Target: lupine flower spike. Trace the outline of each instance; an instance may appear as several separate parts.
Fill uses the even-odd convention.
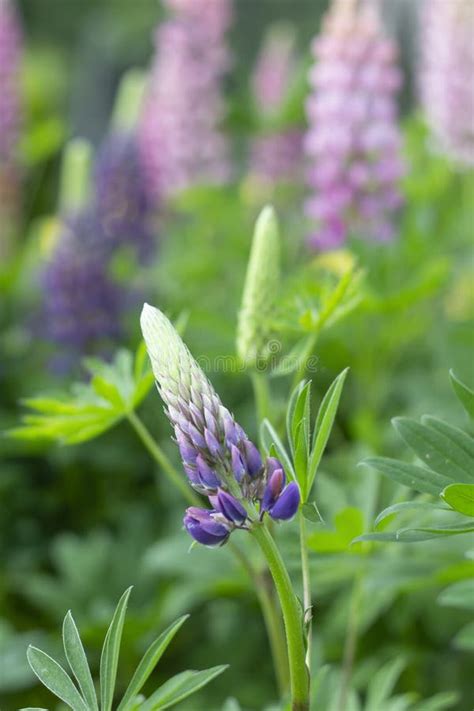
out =
[[[11,0],[0,0],[0,261],[9,251],[11,234],[19,212],[20,190],[20,178],[17,152],[21,115],[19,89],[19,75],[22,47],[22,36],[20,24],[16,9]]]
[[[421,42],[422,56],[420,82],[421,99],[428,122],[440,148],[460,163],[470,166],[474,165],[474,86],[473,82],[474,66],[474,5],[471,0],[431,0],[424,5],[421,27]]]
[[[185,471],[192,487],[209,498],[211,509],[192,507],[187,510],[184,519],[184,527],[196,541],[208,546],[224,544],[234,529],[250,527],[255,520],[266,512],[276,520],[287,520],[296,513],[299,503],[299,490],[294,481],[285,487],[285,477],[282,465],[275,460],[268,460],[264,465],[259,451],[223,404],[209,381],[168,319],[157,309],[146,304],[142,311],[141,326],[159,392],[166,406],[165,411],[173,427]]]
[[[297,128],[273,129],[271,125],[282,111],[290,90],[296,68],[295,43],[295,34],[291,27],[283,24],[278,24],[270,29],[265,39],[255,67],[252,84],[253,95],[258,113],[264,123],[270,124],[262,134],[252,140],[250,164],[251,173],[266,183],[274,183],[278,181],[287,181],[295,178],[302,166],[302,131]]]
[[[141,260],[145,260],[153,250],[153,234],[151,216],[151,205],[146,189],[145,174],[139,153],[136,131],[136,126],[143,96],[144,79],[141,73],[133,70],[126,74],[120,86],[110,130],[98,151],[95,167],[95,179],[98,220],[102,228],[105,244],[112,254],[115,249],[129,245]]]
[[[67,146],[63,163],[58,224],[43,275],[44,299],[44,312],[47,334],[53,342],[66,349],[66,354],[54,361],[55,368],[63,370],[68,369],[79,357],[92,352],[120,334],[119,317],[122,305],[122,295],[108,275],[108,252],[105,239],[94,208],[89,199],[89,186],[91,151],[89,143],[77,138]]]
[[[220,129],[224,108],[221,92],[222,80],[230,65],[230,57],[225,42],[225,34],[231,22],[232,9],[231,0],[164,0],[171,16],[157,28],[155,39],[156,48],[140,124],[140,148],[146,170],[149,193],[154,202],[170,196],[199,182],[220,183],[228,179],[230,171],[227,142]]]
[[[396,94],[401,85],[401,74],[397,64],[397,49],[395,43],[384,33],[376,4],[368,0],[334,0],[324,21],[322,33],[313,43],[314,64],[309,77],[312,90],[306,106],[309,128],[305,142],[305,150],[308,157],[308,183],[312,194],[305,206],[306,215],[316,225],[308,243],[316,249],[332,249],[341,246],[351,234],[384,242],[394,235],[393,216],[402,203],[399,181],[404,172],[401,150],[401,136],[397,120]]]

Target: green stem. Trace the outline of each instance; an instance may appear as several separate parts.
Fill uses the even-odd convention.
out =
[[[286,693],[288,686],[288,661],[285,641],[277,607],[273,596],[268,589],[264,575],[254,570],[252,565],[245,554],[236,546],[229,542],[228,546],[230,547],[234,555],[240,562],[254,584],[264,620],[272,653],[276,678],[281,693]],[[183,495],[192,506],[201,506],[202,502],[173,466],[169,459],[161,449],[136,413],[132,410],[127,416],[130,423],[150,454],[162,469],[170,481]]]
[[[298,600],[293,590],[290,578],[279,551],[272,537],[263,523],[258,522],[254,524],[250,531],[259,545],[267,561],[279,598],[283,616],[285,628],[289,660],[292,711],[309,711],[309,676],[305,661],[305,647],[302,622]]]
[[[271,402],[270,391],[268,385],[268,379],[266,374],[255,370],[251,371],[251,377],[256,405],[258,420],[260,422],[269,417],[271,406]]]
[[[305,349],[304,350],[300,357],[300,362],[295,374],[293,381],[293,388],[296,387],[303,378],[306,372],[307,366],[307,361],[314,349],[316,344],[319,333],[319,331],[315,331],[308,336]]]
[[[134,411],[128,413],[127,418],[144,445],[151,455],[162,469],[170,481],[184,496],[190,505],[195,506],[202,506],[202,501],[194,492],[184,479],[174,467],[166,455],[159,446],[141,420]]]
[[[306,664],[309,670],[311,670],[312,633],[312,603],[311,586],[308,551],[306,544],[306,526],[305,519],[300,509],[299,516],[300,544],[301,563],[303,586],[303,597],[304,619],[306,630]]]
[[[256,571],[247,557],[238,546],[229,541],[228,546],[239,561],[254,584],[264,620],[272,655],[274,669],[278,687],[281,697],[287,693],[289,686],[289,677],[288,660],[285,637],[278,607],[274,595],[274,590],[270,581],[267,577],[268,571]]]
[[[358,615],[362,589],[362,576],[360,572],[354,580],[351,596],[344,649],[342,674],[338,704],[339,711],[345,711],[350,685],[357,644],[358,632]]]

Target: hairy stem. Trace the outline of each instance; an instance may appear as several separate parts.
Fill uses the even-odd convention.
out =
[[[305,661],[305,647],[302,621],[298,601],[292,586],[289,575],[276,544],[264,523],[256,522],[250,531],[259,545],[266,559],[275,584],[279,599],[284,621],[289,660],[292,711],[309,711],[309,676]]]
[[[308,553],[306,545],[306,526],[305,519],[300,509],[299,516],[300,547],[303,589],[304,620],[306,631],[306,664],[309,670],[311,670],[312,627],[312,604],[311,585],[309,563]]]
[[[254,585],[262,612],[271,650],[278,686],[281,693],[286,693],[288,686],[288,661],[284,636],[276,601],[273,594],[268,588],[263,572],[255,571],[247,556],[236,546],[230,542],[228,546],[249,576]],[[202,506],[202,501],[174,467],[166,455],[159,446],[142,421],[132,410],[127,416],[130,423],[144,445],[153,458],[163,470],[168,479],[180,492],[191,506]]]
[[[269,570],[259,571],[255,570],[245,553],[230,540],[228,546],[246,571],[249,577],[253,581],[264,620],[265,626],[269,640],[275,674],[280,695],[284,696],[287,692],[289,687],[289,679],[288,658],[286,648],[286,642],[278,604],[275,598],[272,581],[267,578]]]

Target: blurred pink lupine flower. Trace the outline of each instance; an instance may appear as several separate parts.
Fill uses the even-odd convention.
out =
[[[172,16],[157,28],[155,36],[155,53],[142,113],[139,132],[140,148],[146,172],[149,193],[155,203],[198,182],[222,183],[226,181],[230,174],[227,142],[219,127],[224,114],[224,105],[221,93],[222,79],[230,65],[230,55],[225,43],[225,34],[231,22],[232,12],[231,0],[164,0]]]
[[[270,30],[265,39],[256,64],[252,81],[253,94],[258,112],[264,121],[271,121],[282,109],[292,82],[296,68],[295,46],[295,37],[290,27],[283,25],[277,25]],[[251,147],[250,164],[251,173],[266,182],[272,183],[282,180],[290,180],[296,177],[302,162],[302,132],[294,127],[283,130],[269,130],[253,139]]]
[[[16,9],[11,0],[0,0],[0,207],[1,225],[0,254],[7,251],[7,241],[10,222],[15,220],[19,209],[20,187],[20,179],[17,154],[21,115],[19,89],[19,75],[22,50],[22,31]]]
[[[429,124],[441,149],[457,161],[470,165],[474,164],[474,7],[472,0],[428,0],[423,9],[421,32],[421,55],[420,90],[422,104]]]
[[[331,249],[342,245],[351,233],[380,241],[388,241],[393,235],[392,215],[403,201],[398,185],[404,169],[401,153],[401,137],[397,120],[396,96],[402,81],[401,73],[397,65],[397,49],[395,43],[384,33],[375,3],[364,0],[335,0],[325,18],[321,35],[315,39],[312,49],[315,61],[308,77],[312,90],[306,105],[309,128],[305,138],[305,149],[308,159],[308,182],[312,195],[306,202],[305,211],[315,226],[308,244],[317,249]]]

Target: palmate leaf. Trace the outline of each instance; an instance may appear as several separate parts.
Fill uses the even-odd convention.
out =
[[[434,418],[424,418],[424,425],[408,418],[395,418],[392,423],[399,434],[415,453],[429,468],[455,482],[474,482],[474,443],[468,435],[461,431]]]
[[[31,411],[24,415],[20,427],[10,430],[7,434],[15,438],[25,440],[54,440],[64,444],[76,444],[95,438],[112,427],[139,405],[153,385],[153,376],[148,366],[145,345],[141,343],[134,358],[129,351],[120,350],[111,364],[95,359],[85,360],[85,366],[91,376],[90,382],[86,385],[82,383],[74,385],[71,392],[60,397],[32,397],[23,402]]]
[[[186,671],[168,680],[147,700],[140,694],[141,690],[172,640],[189,616],[185,615],[174,622],[150,645],[140,662],[116,711],[153,711],[173,706],[203,687],[227,668],[225,665],[199,671]],[[74,711],[98,711],[99,708],[93,682],[79,633],[70,612],[68,612],[63,622],[63,644],[67,659],[80,688],[80,693],[69,675],[57,662],[44,652],[30,645],[27,653],[28,661],[34,673],[47,688]],[[132,588],[128,588],[120,598],[104,642],[100,664],[100,711],[111,711],[113,702],[121,640],[127,604]],[[21,711],[47,711],[39,708],[28,708]]]

